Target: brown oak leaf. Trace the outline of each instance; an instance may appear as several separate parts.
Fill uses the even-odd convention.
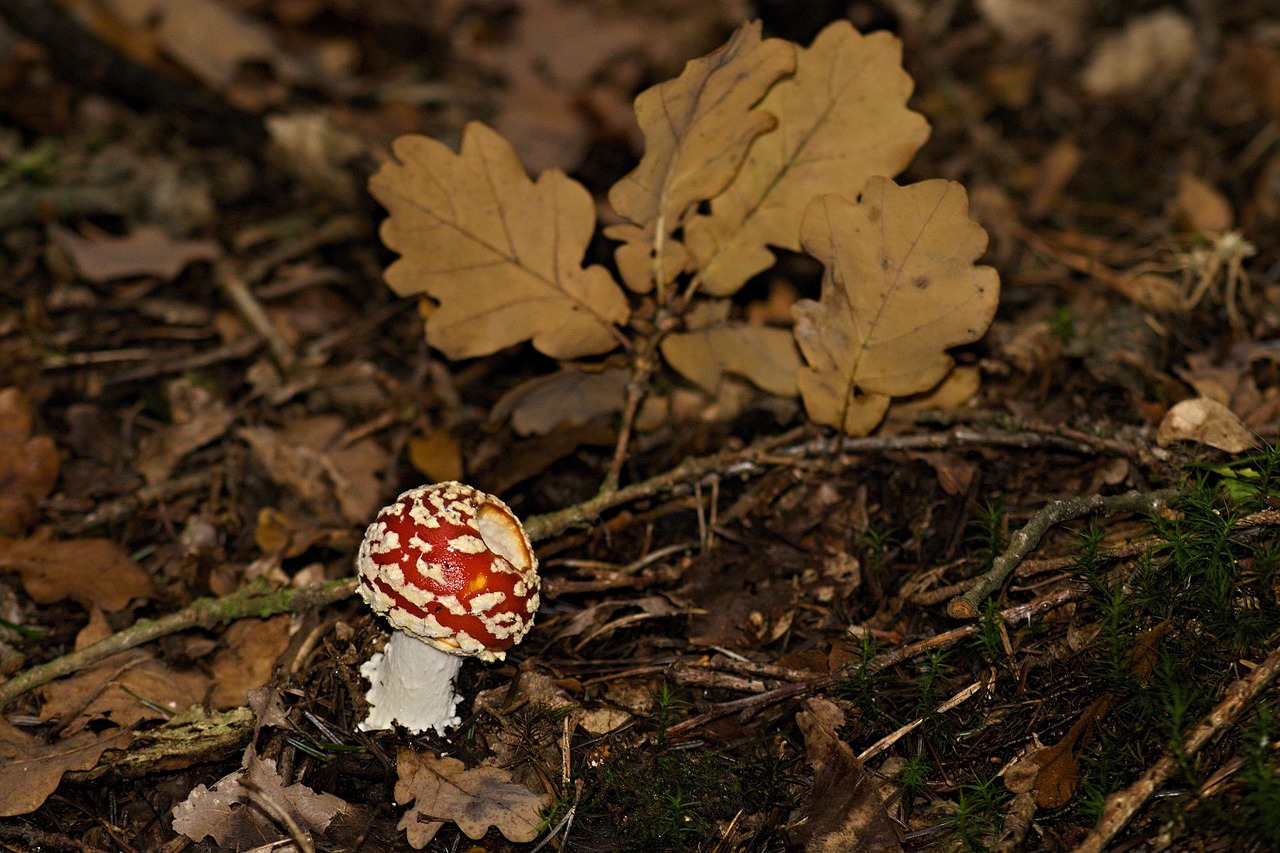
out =
[[[901,66],[901,42],[885,31],[862,36],[846,21],[836,21],[821,32],[809,48],[798,51],[795,75],[776,83],[758,107],[776,117],[779,129],[758,137],[735,180],[711,202],[709,215],[693,217],[686,226],[686,246],[696,261],[703,291],[712,295],[730,295],[739,289],[750,277],[774,264],[770,245],[799,251],[801,218],[812,198],[827,192],[854,199],[871,175],[892,176],[903,170],[929,134],[925,119],[905,106],[914,84]]]
[[[851,435],[865,435],[881,421],[892,397],[928,391],[945,377],[954,364],[948,348],[980,339],[993,319],[998,300],[999,280],[993,268],[973,265],[988,243],[985,231],[967,217],[967,196],[960,184],[937,179],[900,188],[884,177],[871,177],[856,204],[834,195],[821,196],[808,207],[802,226],[804,249],[826,266],[820,301],[800,300],[793,308],[796,337],[808,365],[799,375],[799,389],[812,420],[839,428]]]
[[[460,153],[426,136],[410,135],[397,139],[392,149],[399,162],[387,162],[370,180],[371,193],[391,212],[381,229],[382,242],[402,256],[386,270],[387,284],[400,295],[423,294],[440,304],[428,313],[426,328],[429,342],[453,359],[485,355],[526,340],[551,358],[571,358],[611,351],[621,340],[615,326],[629,318],[629,306],[622,290],[602,266],[581,267],[595,224],[595,207],[589,191],[557,169],[544,171],[535,183],[527,176],[511,144],[491,129],[475,121],[465,128]]]

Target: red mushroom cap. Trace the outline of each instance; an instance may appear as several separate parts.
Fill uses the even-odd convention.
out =
[[[451,481],[410,489],[381,511],[366,532],[357,557],[361,595],[374,610],[385,615],[391,625],[447,652],[498,660],[529,631],[538,606],[540,582],[531,543],[513,512],[502,500],[463,484]]]

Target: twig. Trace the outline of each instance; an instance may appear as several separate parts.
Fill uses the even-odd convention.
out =
[[[802,427],[741,449],[724,451],[709,456],[690,458],[668,471],[647,480],[609,491],[603,491],[583,502],[554,512],[530,517],[524,524],[527,534],[535,541],[552,537],[574,526],[590,524],[601,514],[611,508],[658,494],[675,487],[712,474],[744,473],[761,468],[760,459],[780,447],[793,443],[808,430]]]
[[[274,361],[283,371],[288,371],[297,360],[291,346],[286,342],[250,289],[245,279],[230,261],[223,260],[215,264],[214,277],[218,287],[231,303],[241,318],[259,335],[266,340]]]
[[[1280,674],[1280,647],[1276,647],[1261,664],[1231,686],[1223,700],[1188,733],[1177,752],[1168,751],[1132,785],[1107,797],[1102,815],[1095,827],[1081,844],[1075,848],[1074,853],[1100,853],[1104,848],[1146,803],[1177,768],[1180,762],[1193,757],[1210,740],[1235,722],[1247,705],[1259,696]]]
[[[965,593],[949,602],[947,609],[950,616],[961,619],[971,619],[978,615],[980,603],[1001,587],[1020,562],[1034,549],[1052,526],[1061,522],[1094,513],[1109,515],[1130,512],[1155,512],[1179,493],[1176,489],[1164,489],[1150,492],[1131,492],[1109,497],[1094,495],[1052,500],[1032,517],[1030,521],[1012,536],[1008,548],[994,560],[991,569],[979,577]]]
[[[210,628],[241,618],[265,618],[277,614],[324,606],[350,596],[355,588],[355,578],[344,578],[300,589],[267,590],[262,583],[253,583],[223,598],[199,598],[181,610],[157,619],[144,619],[91,645],[25,671],[0,686],[0,709],[27,692],[60,677],[74,673],[115,654],[189,628]]]
[[[852,664],[846,664],[842,669],[801,682],[787,684],[765,692],[718,704],[704,712],[672,726],[667,730],[672,737],[678,737],[709,722],[733,714],[749,718],[768,706],[787,699],[823,690],[840,682]],[[979,631],[977,623],[971,623],[914,643],[897,646],[879,654],[867,664],[868,671],[874,673],[903,662],[929,650],[948,646]],[[1003,610],[999,614],[1008,625],[1015,625],[1034,616],[1064,605],[1080,594],[1079,588],[1066,588],[1026,603]]]
[[[220,467],[214,466],[188,475],[169,479],[159,483],[146,485],[119,499],[102,505],[78,519],[57,525],[54,530],[63,535],[75,535],[133,514],[141,507],[162,501],[180,495],[206,488],[223,474]]]

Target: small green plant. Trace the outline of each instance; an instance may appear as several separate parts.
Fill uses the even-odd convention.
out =
[[[978,631],[974,634],[973,643],[985,662],[1002,670],[1009,670],[1009,661],[1006,652],[1003,631],[1003,622],[999,606],[994,599],[989,599],[983,604],[978,625]]]
[[[922,751],[916,753],[904,760],[899,773],[898,782],[909,791],[916,791],[926,786],[932,765],[927,755]]]
[[[622,852],[698,850],[713,837],[716,822],[729,820],[749,801],[780,802],[778,791],[764,790],[761,778],[745,785],[745,769],[716,751],[705,748],[670,748],[668,731],[687,702],[666,684],[653,693],[653,706],[646,723],[652,737],[646,742],[614,749],[607,760],[582,768],[584,791],[576,822],[583,833],[594,837],[608,849]],[[547,819],[550,827],[568,811],[557,805]]]
[[[1240,773],[1242,792],[1238,814],[1239,828],[1259,843],[1273,849],[1280,849],[1280,752],[1280,718],[1271,705],[1261,705],[1244,735],[1243,748],[1244,763]]]
[[[989,569],[993,561],[1004,549],[1007,543],[1006,524],[1006,513],[1003,507],[985,502],[978,510],[970,525],[970,540],[973,545],[972,555],[979,560],[977,568],[979,572]]]
[[[947,661],[948,653],[944,648],[929,651],[919,669],[919,676],[913,687],[914,709],[914,716],[930,717],[939,703],[941,683],[950,671],[950,666]]]
[[[992,838],[1001,825],[1003,809],[1002,804],[1008,792],[998,778],[994,776],[977,782],[961,786],[952,820],[954,841],[960,850],[977,852],[990,849]]]

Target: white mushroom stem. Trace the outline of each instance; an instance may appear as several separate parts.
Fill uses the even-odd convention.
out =
[[[454,691],[453,684],[462,663],[462,657],[445,652],[402,631],[394,631],[383,650],[360,667],[360,673],[369,680],[371,687],[365,697],[370,707],[368,716],[358,727],[365,731],[386,729],[397,722],[416,735],[431,728],[443,736],[446,727],[458,725],[460,719],[454,712],[461,698]]]

